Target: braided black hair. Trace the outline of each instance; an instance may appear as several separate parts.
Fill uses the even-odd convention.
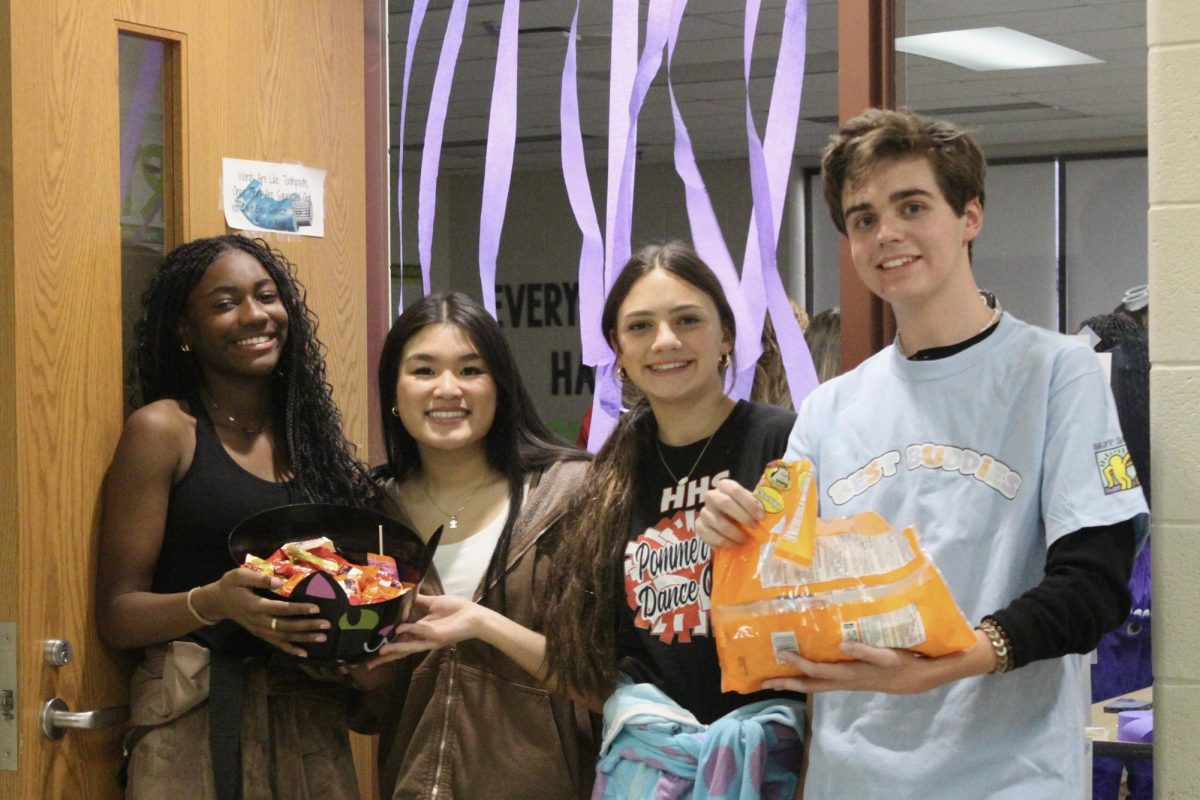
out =
[[[273,419],[285,421],[283,435],[277,439],[300,493],[309,501],[366,504],[375,492],[364,466],[354,456],[354,446],[346,440],[325,372],[324,348],[316,337],[317,319],[306,303],[305,290],[296,278],[294,264],[264,241],[236,234],[200,239],[181,245],[167,255],[142,297],[142,315],[135,328],[136,342],[130,361],[134,365],[128,378],[133,408],[164,398],[183,399],[194,406],[199,403],[200,371],[194,354],[182,351],[179,324],[186,312],[188,298],[215,259],[235,249],[249,254],[265,269],[275,283],[288,317],[288,337],[271,379],[271,406]]]

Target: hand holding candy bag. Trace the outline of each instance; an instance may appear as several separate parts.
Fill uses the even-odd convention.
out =
[[[856,641],[876,647],[905,648],[932,658],[968,648],[976,639],[934,564],[919,547],[915,527],[896,532],[881,516],[868,512],[834,520],[817,519],[815,512],[816,489],[809,461],[769,463],[754,494],[764,504],[765,518],[747,531],[751,537],[739,546],[715,550],[713,565],[712,616],[725,691],[750,692],[760,690],[765,679],[796,676],[796,668],[780,660],[781,652],[794,652],[812,661],[829,662],[847,660],[838,647],[843,641]]]

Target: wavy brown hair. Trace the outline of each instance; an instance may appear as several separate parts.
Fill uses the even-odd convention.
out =
[[[750,401],[794,410],[783,359],[773,321],[768,313],[765,318],[761,340],[761,354],[755,366],[755,372],[750,395]],[[789,300],[789,304],[802,332],[806,333],[809,323],[808,314],[793,301]]]
[[[545,631],[549,672],[560,685],[583,697],[604,698],[615,688],[617,677],[617,641],[618,597],[625,547],[630,535],[631,514],[637,487],[642,484],[642,457],[654,452],[657,423],[645,398],[624,414],[590,466],[582,491],[570,501],[558,530],[563,534],[550,568],[545,598]],[[619,309],[635,284],[652,270],[665,270],[707,294],[716,306],[721,325],[732,344],[737,333],[733,314],[716,274],[686,245],[676,241],[642,248],[626,263],[607,297],[601,319],[602,330],[615,351]]]
[[[841,373],[840,354],[840,308],[834,307],[820,312],[813,317],[805,334],[806,341],[809,347],[817,374],[818,380],[823,383]]]

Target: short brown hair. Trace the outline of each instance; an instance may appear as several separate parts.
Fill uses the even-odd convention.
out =
[[[878,109],[869,110],[850,120],[832,137],[823,155],[821,168],[825,196],[835,225],[842,234],[847,234],[842,204],[845,187],[856,185],[881,163],[918,156],[927,158],[943,196],[959,217],[970,200],[977,197],[982,207],[984,199],[985,160],[978,146],[967,132],[948,122],[931,120],[909,112]]]

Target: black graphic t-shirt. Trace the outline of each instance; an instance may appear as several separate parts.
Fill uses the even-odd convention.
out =
[[[756,483],[766,463],[784,454],[795,415],[783,409],[740,401],[709,443],[704,440],[678,448],[659,443],[662,452],[643,454],[622,577],[618,645],[622,671],[637,681],[653,683],[706,724],[736,708],[773,694],[742,695],[721,692],[719,664],[710,626],[711,549],[695,535],[695,522],[708,489],[727,476],[750,488]],[[679,485],[661,462],[665,460],[676,477],[686,476],[698,457],[700,461],[685,484]]]

